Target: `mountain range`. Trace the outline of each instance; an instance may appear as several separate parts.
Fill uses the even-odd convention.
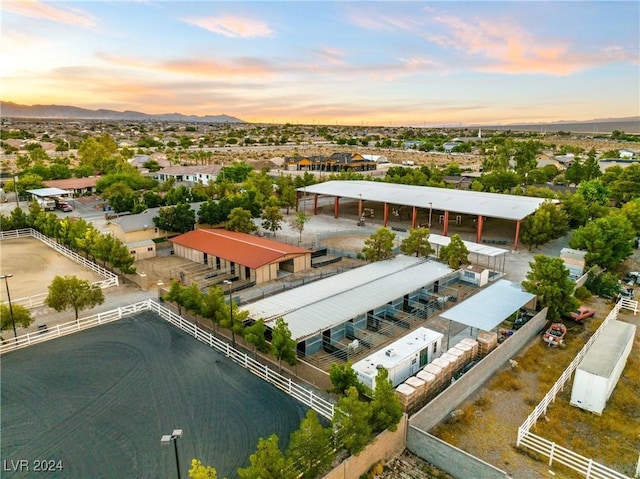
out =
[[[200,116],[175,113],[155,114],[153,115],[135,111],[119,111],[104,109],[93,110],[63,105],[22,105],[11,102],[0,101],[0,113],[1,117],[24,118],[61,119],[108,120],[150,121],[189,122],[218,123],[246,123],[241,119],[224,114]]]

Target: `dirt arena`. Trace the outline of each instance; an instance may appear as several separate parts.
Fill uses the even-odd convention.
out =
[[[123,320],[3,355],[1,456],[6,461],[50,459],[63,461],[63,473],[38,473],[37,477],[74,478],[104,477],[121,478],[151,478],[174,477],[176,472],[173,447],[162,447],[161,436],[182,428],[184,432],[178,444],[182,477],[186,477],[190,461],[194,457],[216,467],[219,477],[236,478],[236,468],[248,465],[248,456],[254,452],[259,438],[277,434],[284,448],[291,432],[297,428],[306,411],[304,406],[150,312],[146,312]],[[2,476],[8,478],[32,476],[4,471]]]
[[[104,279],[95,273],[59,253],[35,238],[27,237],[0,241],[0,273],[5,274],[14,274],[9,280],[10,293],[13,300],[48,292],[48,287],[56,275],[62,276],[69,275],[94,282]],[[1,288],[0,298],[6,301],[6,288]]]

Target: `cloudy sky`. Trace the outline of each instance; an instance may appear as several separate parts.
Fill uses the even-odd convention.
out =
[[[32,0],[1,0],[0,99],[23,104],[57,104],[152,113],[227,114],[252,122],[385,125],[490,124],[622,117],[640,115],[640,2],[445,1],[441,2],[358,1],[336,2],[328,0],[313,2],[127,1],[55,2]]]

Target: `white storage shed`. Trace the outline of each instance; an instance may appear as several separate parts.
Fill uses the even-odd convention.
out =
[[[570,404],[598,414],[602,413],[611,394],[624,368],[632,347],[637,326],[616,320],[609,323],[592,345],[577,368],[574,378]]]
[[[375,378],[380,368],[388,369],[390,379],[395,387],[418,372],[427,364],[440,355],[443,334],[426,328],[420,327],[384,348],[357,362],[352,366],[361,382],[373,390],[375,386]]]

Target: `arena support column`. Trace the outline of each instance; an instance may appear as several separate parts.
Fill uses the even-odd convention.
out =
[[[447,236],[448,231],[449,217],[449,212],[450,211],[446,210],[444,212],[444,219],[443,232],[443,236]]]
[[[389,204],[385,202],[384,204],[383,211],[383,226],[387,228],[388,220]]]
[[[514,246],[514,250],[517,250],[519,241],[519,238],[521,223],[522,220],[518,220],[516,223],[516,228]]]
[[[416,228],[417,222],[417,207],[414,206],[412,209],[412,223],[411,228],[414,229]]]
[[[340,197],[338,196],[336,196],[334,200],[334,218],[337,219],[339,218],[339,203]]]
[[[482,236],[483,222],[484,217],[482,215],[478,215],[477,224],[477,236],[476,241],[477,243],[481,243]]]
[[[313,213],[315,215],[317,215],[318,203],[318,199],[319,195],[317,194],[318,193],[314,194]]]

